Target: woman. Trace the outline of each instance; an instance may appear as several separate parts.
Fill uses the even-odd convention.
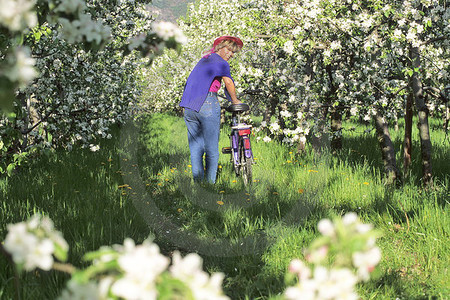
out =
[[[217,97],[217,93],[221,86],[222,79],[225,85],[225,92],[233,104],[241,103],[237,98],[234,82],[231,76],[228,60],[232,58],[234,54],[241,50],[243,43],[239,38],[230,36],[223,36],[218,38],[214,41],[212,49],[199,61],[192,71],[187,80],[180,105],[184,110],[184,119],[187,127],[193,177],[196,182],[204,180],[210,183],[215,183],[219,157],[219,152],[218,148],[220,129],[220,105]],[[203,156],[205,155],[205,159],[206,175],[204,171]]]

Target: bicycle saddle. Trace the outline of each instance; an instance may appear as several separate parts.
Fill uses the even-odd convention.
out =
[[[237,104],[232,104],[230,105],[225,109],[229,112],[241,112],[248,111],[250,108],[248,104],[244,103],[241,103]]]

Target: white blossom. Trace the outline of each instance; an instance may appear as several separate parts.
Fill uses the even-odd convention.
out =
[[[344,225],[348,225],[347,226],[355,223],[356,221],[357,223],[358,218],[357,214],[353,212],[348,212],[342,217],[342,221]]]
[[[25,258],[24,266],[26,270],[32,270],[36,268],[39,268],[47,271],[51,269],[54,260],[52,255],[55,249],[53,242],[49,239],[44,239],[31,246]]]
[[[182,44],[186,43],[187,39],[178,27],[174,24],[170,22],[162,21],[152,25],[153,31],[161,38],[166,41],[173,37],[178,42]]]
[[[119,279],[112,284],[111,289],[114,295],[128,299],[156,299],[157,295],[155,280],[167,267],[169,263],[169,260],[159,252],[159,247],[155,244],[146,241],[141,245],[135,246],[134,242],[130,239],[125,239],[123,248],[124,252],[119,258],[118,261],[120,268],[124,271],[124,276]]]
[[[284,51],[288,54],[293,54],[294,50],[294,42],[290,40],[286,42],[285,41],[283,48]]]
[[[285,118],[290,118],[292,115],[289,111],[285,110],[281,111],[280,110],[280,115]]]
[[[5,74],[9,79],[14,82],[19,82],[22,84],[26,84],[36,77],[37,73],[34,67],[35,63],[35,59],[34,59],[29,56],[29,52],[27,48],[18,48],[15,52],[15,59],[13,67]]]
[[[270,124],[270,127],[272,131],[276,131],[280,129],[280,125],[276,122],[274,122]]]
[[[263,141],[267,143],[271,141],[272,140],[269,136],[265,136],[263,139]]]
[[[5,239],[4,247],[7,252],[11,254],[14,261],[18,265],[23,266],[25,270],[30,271],[39,268],[43,270],[51,270],[54,261],[53,256],[55,249],[55,244],[59,246],[63,250],[67,251],[68,246],[66,241],[62,237],[61,233],[54,230],[52,221],[48,218],[35,215],[27,222],[23,222],[7,225],[8,233]]]
[[[354,266],[358,269],[358,275],[361,279],[365,281],[369,280],[370,276],[369,274],[381,260],[381,250],[376,246],[365,252],[358,252],[354,253],[352,257]]]
[[[334,41],[330,44],[330,48],[333,50],[336,50],[341,48],[342,46],[341,47],[341,42],[337,40],[338,41]]]
[[[8,28],[13,31],[19,31],[24,29],[27,27],[34,27],[37,23],[37,16],[33,9],[35,1],[27,0],[0,0],[0,23]]]
[[[99,150],[100,148],[100,146],[98,145],[91,144],[89,145],[90,151],[95,152]]]
[[[58,6],[55,10],[55,11],[59,12],[63,12],[68,14],[72,14],[83,10],[86,6],[84,1],[80,0],[63,0]]]
[[[321,234],[327,236],[333,236],[335,233],[334,224],[328,219],[323,219],[318,222],[318,229]]]
[[[224,275],[221,273],[215,273],[210,276],[202,270],[202,261],[201,257],[194,253],[188,254],[183,259],[177,250],[173,256],[173,262],[170,271],[174,278],[180,279],[182,282],[186,283],[193,293],[195,299],[202,300],[224,300],[229,298],[223,294],[221,285],[223,280]]]

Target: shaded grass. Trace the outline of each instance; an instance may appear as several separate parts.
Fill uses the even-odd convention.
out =
[[[93,153],[86,149],[69,152],[59,151],[54,155],[48,157],[44,156],[31,162],[27,167],[21,169],[12,178],[1,178],[0,183],[0,192],[2,196],[2,204],[0,208],[0,216],[1,220],[0,235],[3,239],[6,233],[6,224],[23,221],[33,214],[38,212],[49,216],[55,223],[55,227],[63,233],[70,246],[69,261],[77,267],[85,265],[81,257],[85,252],[95,250],[101,246],[122,243],[125,237],[131,237],[141,242],[148,236],[149,230],[129,201],[128,190],[117,188],[123,184],[116,141],[101,141],[101,151]],[[55,299],[68,277],[55,273],[38,271],[22,275],[22,293],[23,299]],[[12,270],[3,257],[0,258],[1,280],[2,299],[8,299],[13,298]]]
[[[416,141],[413,145],[413,166],[410,176],[400,188],[384,187],[379,150],[374,135],[364,133],[364,126],[356,126],[354,131],[344,131],[344,149],[336,155],[330,155],[325,148],[320,156],[308,147],[302,154],[279,144],[252,141],[256,160],[254,167],[254,182],[251,187],[245,187],[232,171],[228,155],[221,155],[218,179],[216,186],[192,184],[185,125],[182,119],[166,115],[144,116],[130,131],[117,128],[115,140],[103,141],[99,153],[80,150],[69,153],[61,151],[54,156],[40,158],[11,178],[0,179],[0,190],[4,200],[0,208],[2,220],[1,237],[5,232],[5,224],[22,220],[36,211],[48,214],[62,231],[71,246],[70,262],[82,267],[81,254],[102,245],[122,242],[125,236],[140,242],[149,235],[153,235],[165,254],[170,255],[172,251],[197,252],[202,255],[206,270],[225,272],[224,290],[233,299],[267,299],[280,293],[285,289],[284,276],[290,259],[303,256],[303,249],[317,236],[316,225],[320,219],[356,211],[365,222],[371,223],[384,232],[379,244],[383,252],[383,260],[374,280],[358,287],[362,299],[420,299],[448,297],[449,236],[448,201],[448,151],[442,131],[432,132],[436,188],[425,190],[420,187],[419,148]],[[54,299],[67,277],[38,271],[24,276],[24,295],[36,299]],[[0,294],[12,295],[11,271],[10,267],[1,277]],[[400,166],[401,131],[392,133]],[[229,129],[224,125],[219,147],[227,146]],[[345,123],[344,127],[352,128],[355,124]],[[6,265],[0,260],[0,268]]]

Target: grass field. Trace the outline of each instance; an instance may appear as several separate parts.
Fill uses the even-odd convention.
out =
[[[352,131],[344,130],[344,150],[332,156],[324,148],[320,155],[308,148],[302,153],[275,143],[253,142],[256,161],[252,186],[248,189],[233,175],[228,155],[221,155],[218,182],[213,186],[192,184],[185,126],[182,119],[167,115],[155,115],[142,118],[139,124],[117,127],[113,140],[100,141],[101,151],[93,153],[86,149],[69,152],[59,151],[54,155],[38,157],[11,177],[0,179],[0,192],[2,196],[0,237],[4,240],[6,224],[21,221],[36,212],[41,212],[51,217],[71,246],[69,261],[76,266],[83,266],[82,254],[106,244],[122,243],[127,236],[140,243],[149,236],[154,238],[164,254],[169,255],[176,249],[186,252],[197,252],[203,257],[206,270],[225,272],[224,291],[233,299],[275,299],[285,288],[284,278],[289,260],[302,256],[302,251],[317,235],[316,224],[320,219],[355,211],[365,223],[371,223],[384,233],[378,244],[383,252],[383,258],[374,280],[357,287],[362,299],[446,299],[450,296],[448,267],[450,263],[449,179],[449,142],[436,119],[432,125],[434,188],[424,190],[420,185],[419,142],[413,144],[413,169],[401,187],[386,187],[383,183],[381,155],[373,133],[364,133],[365,127],[359,125]],[[38,272],[22,275],[21,288],[24,299],[55,299],[68,277],[52,272]],[[14,291],[12,268],[0,257],[0,299],[13,299]],[[401,166],[400,154],[402,135],[401,131],[392,133],[398,156],[397,164]],[[225,127],[221,137],[220,148],[229,142]],[[344,128],[356,126],[348,122]]]

